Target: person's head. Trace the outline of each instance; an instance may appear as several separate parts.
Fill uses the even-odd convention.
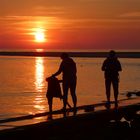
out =
[[[68,53],[62,53],[60,57],[62,58],[60,59],[65,59],[69,57]]]
[[[116,57],[116,52],[113,50],[112,49],[109,53],[109,57],[112,58]]]

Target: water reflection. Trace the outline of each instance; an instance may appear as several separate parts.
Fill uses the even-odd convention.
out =
[[[42,92],[42,87],[45,85],[43,84],[44,78],[44,67],[43,63],[44,61],[42,57],[38,57],[36,58],[35,67],[35,81],[36,91],[38,92]]]
[[[45,110],[46,106],[44,104],[45,100],[44,99],[43,89],[44,85],[44,59],[41,57],[36,57],[35,64],[35,84],[37,95],[35,96],[34,103],[34,108],[38,110],[37,112],[41,112]]]

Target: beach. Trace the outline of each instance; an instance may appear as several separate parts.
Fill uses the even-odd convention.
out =
[[[62,139],[62,140],[66,139],[71,140],[71,139],[75,140],[80,139],[85,139],[106,140],[123,140],[125,139],[130,140],[134,140],[138,138],[139,137],[140,127],[140,123],[139,125],[140,120],[139,115],[138,115],[137,119],[134,119],[136,115],[131,116],[132,112],[139,111],[140,109],[140,104],[136,104],[134,105],[124,106],[119,108],[118,110],[110,109],[112,110],[104,110],[76,115],[77,116],[71,116],[58,119],[50,120],[52,121],[43,122],[35,124],[22,126],[12,129],[0,131],[0,139],[3,140],[8,140],[15,139],[13,140],[22,139],[45,139],[49,140]],[[119,120],[123,117],[127,118],[127,122],[126,120],[121,121]],[[125,117],[126,114],[127,117]]]
[[[61,62],[59,57],[51,57],[19,56],[0,56],[0,65],[2,66],[0,70],[0,121],[2,120],[20,117],[29,116],[34,116],[34,114],[38,114],[43,113],[48,111],[48,106],[46,97],[47,85],[45,78],[49,76],[57,70],[60,62]],[[77,94],[78,100],[77,105],[80,106],[84,105],[93,104],[103,103],[106,99],[105,95],[104,80],[104,75],[102,71],[101,72],[101,67],[102,63],[105,58],[79,57],[73,57],[77,65],[77,79],[78,77],[77,86]],[[139,68],[140,60],[132,58],[120,58],[122,65],[123,70],[120,74],[120,89],[119,100],[126,98],[126,93],[129,91],[139,91],[139,84],[140,80],[139,76]],[[45,121],[48,118],[44,117],[38,117],[38,119],[35,119],[23,121],[16,121],[4,123],[0,122],[0,130],[16,127],[24,125],[33,124]],[[62,102],[58,99],[54,99],[53,110],[58,110],[62,108]],[[63,115],[56,115],[55,118],[61,118]],[[69,102],[72,106],[71,98],[69,96]],[[111,94],[111,100],[114,100],[113,94]],[[128,104],[132,104],[131,100],[128,100]],[[125,102],[122,102],[122,105],[125,105]],[[57,78],[61,80],[61,76]],[[136,103],[135,100],[133,103]]]
[[[48,107],[45,95],[46,91],[47,85],[43,79],[48,76],[58,68],[59,59],[56,57],[15,56],[0,56],[0,62],[3,67],[1,69],[1,95],[0,93],[1,106],[0,127],[1,125],[0,136],[0,140],[4,140],[35,139],[35,140],[42,139],[52,140],[61,139],[75,140],[82,139],[109,140],[125,140],[123,139],[132,140],[136,139],[139,135],[140,129],[138,125],[129,126],[130,122],[123,119],[120,121],[110,121],[111,112],[113,109],[113,104],[111,110],[111,111],[107,111],[104,106],[102,106],[94,110],[95,104],[99,104],[103,105],[105,100],[104,87],[104,79],[103,74],[100,68],[104,58],[74,57],[78,67],[78,77],[79,82],[77,87],[78,103],[79,108],[83,108],[88,104],[92,105],[94,104],[92,112],[90,109],[92,108],[85,108],[90,112],[80,112],[75,116],[70,114],[67,118],[61,113],[54,115],[52,120],[48,120],[48,114],[45,112],[48,111]],[[125,96],[128,91],[135,91],[139,90],[139,59],[129,58],[120,58],[123,66],[123,73],[121,74],[121,78],[119,100],[123,100],[119,104],[120,108],[131,105],[139,103],[139,98],[135,99],[135,95],[134,94],[130,100]],[[62,108],[62,102],[55,100],[53,110],[57,110]],[[139,115],[137,115],[138,119],[135,124],[139,124]],[[113,102],[113,95],[111,99]],[[131,74],[133,70],[133,75]]]

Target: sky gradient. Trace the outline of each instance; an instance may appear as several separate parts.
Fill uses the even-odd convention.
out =
[[[5,1],[0,0],[0,49],[140,49],[140,0],[69,0],[71,1],[63,0],[3,0]],[[37,30],[41,30],[45,35],[45,42],[36,42],[35,38],[35,34]]]

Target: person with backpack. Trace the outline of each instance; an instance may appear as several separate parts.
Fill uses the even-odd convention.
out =
[[[110,100],[111,84],[113,87],[114,92],[115,104],[115,108],[119,107],[118,106],[118,99],[119,89],[118,91],[119,87],[119,71],[122,71],[122,68],[120,62],[117,57],[116,54],[117,53],[113,50],[112,49],[109,53],[109,55],[104,61],[102,67],[102,71],[104,71],[105,81],[106,94],[107,100],[106,106],[109,110],[110,106]]]

